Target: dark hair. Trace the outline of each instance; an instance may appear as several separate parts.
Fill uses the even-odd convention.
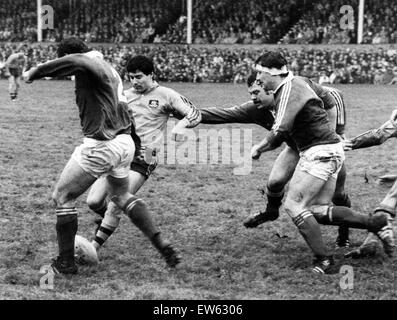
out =
[[[91,51],[91,50],[86,44],[84,41],[75,37],[71,37],[63,40],[59,43],[58,47],[57,52],[58,57],[62,57],[69,54],[79,53],[83,53]]]
[[[273,51],[268,51],[263,54],[256,60],[255,64],[258,64],[264,67],[271,68],[281,69],[284,66],[288,64],[286,60],[283,55],[279,52]]]
[[[132,57],[127,63],[127,72],[131,72],[133,73],[139,70],[140,71],[146,75],[148,75],[152,73],[154,73],[155,70],[153,61],[149,58],[145,56],[139,55]]]
[[[257,74],[256,70],[255,72],[254,70],[249,76],[247,80],[247,86],[250,87],[253,85],[256,80]]]

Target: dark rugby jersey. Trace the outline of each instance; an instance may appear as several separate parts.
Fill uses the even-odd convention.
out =
[[[296,144],[299,151],[303,151],[315,145],[330,144],[339,142],[340,140],[330,122],[321,100],[304,80],[293,76],[291,72],[274,92],[274,97],[276,104],[276,113],[275,122],[270,133],[269,138],[270,144],[278,145],[280,140],[284,140],[291,138]]]
[[[201,123],[206,124],[213,124],[236,123],[245,123],[256,124],[270,131],[274,123],[274,116],[272,112],[268,109],[264,107],[260,104],[256,104],[252,101],[249,101],[243,104],[229,108],[204,108],[200,109],[202,116]],[[287,137],[285,141],[289,146],[295,150],[297,150],[295,143],[291,139]]]
[[[90,52],[85,54],[73,54],[48,62],[37,67],[30,76],[30,80],[33,80],[45,77],[51,77],[75,75],[75,85],[76,101],[79,111],[82,129],[85,136],[99,140],[112,140],[117,134],[124,133],[130,134],[131,121],[126,100],[122,102],[123,89],[121,79],[117,72],[106,62],[99,57],[94,56],[96,53]]]
[[[335,105],[336,111],[336,130],[337,134],[342,135],[345,133],[346,117],[345,104],[343,98],[342,92],[335,88],[324,86],[314,82],[310,78],[300,76],[296,76],[296,78],[300,78],[309,84],[309,85],[317,95],[323,101],[325,110],[332,109]]]
[[[306,77],[298,76],[294,77],[302,80],[305,81],[321,100],[323,101],[324,107],[325,110],[331,109],[335,106],[336,106],[337,102],[331,92],[321,85],[317,83]]]
[[[346,120],[346,106],[344,100],[343,95],[341,91],[335,88],[331,87],[323,86],[323,88],[329,91],[329,92],[335,100],[336,102],[337,123],[336,132],[340,135],[344,134],[345,132]]]

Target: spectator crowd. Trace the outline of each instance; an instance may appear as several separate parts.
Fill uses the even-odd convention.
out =
[[[355,43],[357,39],[358,4],[360,0],[292,0],[288,1],[270,0],[249,0],[245,1],[225,0],[201,0],[193,2],[193,43],[202,44],[232,44],[236,43],[249,44],[281,43],[286,44],[336,44]],[[55,42],[73,35],[90,42],[123,43],[186,43],[187,25],[185,0],[43,0],[43,4],[52,6],[54,10],[54,29],[44,30],[44,41]],[[37,17],[36,0],[0,0],[0,41],[28,41],[37,39]],[[365,0],[363,44],[397,43],[397,0]]]
[[[110,62],[118,71],[124,80],[126,80],[125,67],[129,58],[138,54],[150,56],[154,61],[157,67],[157,76],[160,81],[197,82],[228,82],[239,83],[244,82],[251,71],[256,58],[261,54],[262,50],[257,49],[253,50],[248,47],[226,47],[175,45],[112,45],[93,45],[92,48],[102,52],[106,60]],[[392,47],[388,49],[374,48],[367,50],[350,49],[334,48],[330,47],[325,49],[311,48],[289,49],[285,47],[280,49],[290,63],[289,67],[295,74],[305,76],[320,82],[333,84],[342,83],[391,83],[397,73],[397,50]],[[28,60],[31,67],[41,63],[56,58],[56,45],[39,45],[35,44],[30,47]],[[2,44],[0,48],[0,67],[3,67],[6,59],[11,52],[11,44]]]

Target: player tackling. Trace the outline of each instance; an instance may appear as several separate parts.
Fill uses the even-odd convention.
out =
[[[304,80],[294,76],[287,68],[287,61],[279,52],[266,52],[257,59],[256,66],[258,73],[258,79],[262,82],[264,89],[274,93],[276,115],[273,127],[267,135],[258,145],[254,145],[251,152],[253,159],[259,159],[262,153],[272,150],[280,146],[283,141],[292,138],[299,152],[299,160],[290,182],[289,190],[284,205],[285,210],[290,216],[301,234],[313,252],[315,257],[313,271],[319,273],[327,273],[332,272],[333,257],[329,254],[322,237],[318,223],[329,225],[344,225],[348,223],[350,227],[362,228],[374,232],[381,238],[382,242],[387,242],[391,239],[383,235],[383,228],[387,227],[387,216],[381,213],[369,216],[365,215],[360,215],[347,207],[332,206],[331,202],[335,189],[336,179],[345,158],[342,143],[330,121],[321,100]]]

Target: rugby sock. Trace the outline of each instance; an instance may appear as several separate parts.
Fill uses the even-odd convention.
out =
[[[367,229],[371,225],[370,216],[368,215],[358,213],[351,209],[347,207],[339,206],[332,206],[334,207],[329,207],[327,215],[322,216],[318,219],[319,223],[326,225],[333,225],[346,227],[350,227],[360,229]]]
[[[144,201],[134,196],[128,200],[126,206],[125,204],[124,210],[127,215],[135,226],[137,226],[150,240],[154,240],[156,244],[161,242],[161,237],[155,237],[156,234],[159,234],[159,229],[155,226],[151,215]]]
[[[61,259],[74,261],[74,242],[75,236],[77,232],[78,226],[77,211],[75,207],[69,208],[56,208],[57,219],[56,226],[57,236],[59,251],[59,255]]]
[[[283,188],[280,190],[276,190],[267,186],[267,190],[266,193],[268,202],[268,206],[270,206],[274,208],[278,208],[281,206],[283,197],[284,197],[284,188]]]
[[[97,250],[101,247],[114,232],[118,226],[120,221],[120,217],[113,216],[109,215],[106,215],[103,220],[100,226],[92,243]]]
[[[335,194],[332,199],[333,204],[336,206],[342,206],[346,207],[351,208],[351,202],[349,197],[348,194],[344,193],[342,194]]]
[[[297,216],[292,219],[294,223],[305,240],[313,252],[316,257],[323,257],[328,256],[328,251],[326,246],[323,241],[321,232],[320,227],[310,210],[306,210],[301,213]]]
[[[349,197],[347,193],[342,193],[344,194],[334,194],[332,201],[335,206],[341,206],[351,208],[351,202]],[[340,226],[338,229],[338,242],[344,243],[348,243],[349,237],[349,228],[345,226]]]

